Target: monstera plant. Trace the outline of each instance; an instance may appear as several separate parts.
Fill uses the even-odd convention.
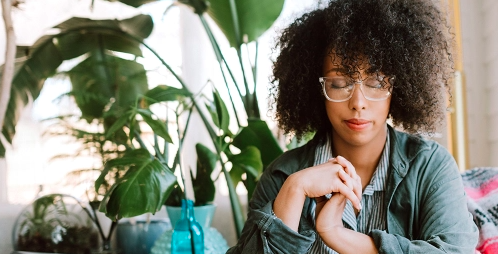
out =
[[[21,110],[28,102],[30,97],[36,98],[43,87],[45,79],[53,75],[64,60],[83,58],[77,66],[67,73],[73,85],[72,95],[81,110],[83,119],[90,121],[97,118],[104,128],[104,138],[124,147],[123,154],[107,162],[96,184],[97,188],[103,185],[109,173],[119,167],[124,170],[106,192],[100,207],[109,217],[117,219],[159,210],[178,184],[174,173],[180,164],[183,140],[186,135],[193,135],[186,132],[188,121],[179,121],[179,116],[189,116],[194,110],[198,112],[211,140],[211,144],[206,144],[197,157],[212,164],[213,158],[226,179],[237,233],[241,232],[245,219],[235,187],[239,182],[243,182],[250,196],[263,169],[282,152],[266,122],[262,120],[256,94],[257,60],[258,54],[243,56],[243,46],[252,43],[257,48],[257,40],[274,22],[280,14],[285,0],[264,1],[254,0],[181,0],[173,3],[187,5],[196,13],[205,30],[217,59],[225,84],[214,86],[211,98],[191,93],[183,79],[168,65],[168,56],[162,56],[143,41],[151,32],[153,25],[149,15],[140,15],[124,20],[93,20],[81,18],[73,18],[57,26],[58,32],[41,38],[33,46],[16,48],[18,60],[5,122],[2,131],[8,142],[12,141]],[[156,87],[148,90],[147,80],[143,78],[145,72],[137,62],[121,59],[115,51],[141,58],[143,49],[149,50],[171,73],[176,79],[176,83]],[[232,51],[220,48],[219,39],[227,39],[230,47],[234,48],[239,62],[230,65],[224,56]],[[207,19],[208,15],[223,33],[226,38],[216,38]],[[137,7],[152,1],[148,0],[121,0],[126,4]],[[153,110],[162,106],[173,113],[165,115]],[[227,89],[229,98],[222,99],[217,89]],[[154,140],[148,143],[144,138],[150,129]],[[120,82],[129,70],[136,75],[128,75],[125,83]],[[199,160],[197,170],[207,167]],[[242,103],[243,110],[234,107],[238,103]],[[91,75],[80,75],[90,69]],[[212,181],[222,174],[217,174]]]
[[[273,23],[280,14],[284,0],[274,1],[238,0],[225,1],[221,0],[184,0],[179,2],[188,5],[198,16],[205,29],[220,66],[220,70],[225,78],[225,87],[229,92],[229,108],[214,88],[212,101],[204,101],[205,109],[201,97],[190,92],[186,83],[173,70],[162,57],[151,48],[144,44],[176,78],[177,84],[157,87],[147,92],[137,105],[120,119],[109,130],[108,135],[123,128],[131,140],[140,137],[137,122],[144,121],[157,137],[162,137],[165,144],[170,142],[164,132],[168,131],[168,117],[161,117],[151,111],[150,106],[159,103],[177,103],[178,107],[173,115],[177,117],[182,114],[189,114],[193,109],[198,112],[211,139],[215,156],[227,181],[237,235],[241,232],[244,222],[244,216],[235,187],[238,182],[244,182],[250,196],[263,169],[275,158],[283,152],[265,121],[261,120],[256,93],[257,66],[243,61],[242,48],[244,44],[255,43],[257,48],[257,40]],[[109,167],[122,164],[133,165],[135,170],[123,177],[111,190],[102,204],[101,209],[109,216],[117,218],[139,214],[160,208],[173,189],[160,189],[169,184],[145,177],[152,172],[163,172],[156,169],[162,166],[175,172],[182,148],[187,123],[183,126],[177,126],[173,131],[178,134],[176,144],[178,149],[172,163],[168,164],[163,159],[169,149],[159,147],[156,137],[153,148],[146,149],[146,145],[137,140],[140,146],[135,152],[140,154],[140,160],[133,160],[134,154],[109,163]],[[206,19],[206,15],[213,19],[237,53],[238,65],[229,65],[224,56],[226,50],[222,50]],[[154,202],[150,204],[133,205],[131,200],[148,200]],[[243,103],[245,109],[241,113],[234,105],[236,100]],[[144,2],[127,0],[125,3],[135,6],[140,6]],[[257,54],[247,57],[253,59],[252,63],[257,63]],[[235,67],[241,73],[241,77],[234,77]],[[231,121],[236,122],[236,129],[229,129]],[[139,192],[140,188],[154,188],[146,192]],[[132,181],[135,181],[134,192],[130,186]],[[229,110],[236,118],[230,119]],[[235,84],[233,89],[228,88],[230,83]],[[241,125],[243,116],[247,125]],[[249,69],[253,73],[245,73]],[[147,179],[147,183],[140,181]]]

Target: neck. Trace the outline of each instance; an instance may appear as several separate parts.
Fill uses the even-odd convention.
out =
[[[338,134],[333,131],[332,138],[333,153],[335,157],[339,155],[350,161],[355,168],[357,174],[361,177],[363,186],[364,187],[369,183],[372,176],[375,171],[383,151],[386,142],[387,134],[387,130],[381,133],[368,143],[359,146],[350,144],[339,138],[334,137]],[[385,128],[387,129],[387,124]]]

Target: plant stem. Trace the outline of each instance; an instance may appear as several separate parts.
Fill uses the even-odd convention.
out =
[[[245,99],[246,112],[249,118],[253,115],[251,111],[252,106],[250,93],[244,67],[242,60],[241,47],[242,43],[241,39],[242,37],[240,29],[239,20],[235,0],[229,0],[231,16],[232,18],[232,22],[234,29],[236,40],[236,49],[241,70],[243,78],[245,90],[246,90],[246,93],[244,97]]]
[[[139,143],[141,148],[146,149],[147,149],[146,145],[145,144],[141,138],[140,139],[140,135],[139,131],[136,130],[134,131],[135,137]]]
[[[238,125],[240,128],[240,121],[235,106],[234,101],[230,92],[227,81],[225,72],[222,64],[224,64],[233,82],[240,99],[244,104],[244,97],[241,92],[238,86],[234,76],[226,61],[224,56],[209,26],[203,16],[199,14],[198,15],[205,30],[209,38],[214,51],[217,56],[220,68],[224,81],[226,87],[229,95],[233,110],[235,114]]]

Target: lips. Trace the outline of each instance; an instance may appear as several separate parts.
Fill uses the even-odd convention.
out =
[[[355,131],[359,131],[363,130],[367,128],[371,125],[371,121],[366,120],[362,119],[348,119],[350,120],[345,120],[346,125],[351,129]]]

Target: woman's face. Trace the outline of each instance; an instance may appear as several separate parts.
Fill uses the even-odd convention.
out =
[[[326,112],[333,128],[333,139],[335,144],[342,144],[350,146],[367,146],[373,142],[385,142],[386,122],[390,106],[391,96],[384,100],[373,101],[367,99],[360,88],[360,84],[356,83],[350,99],[340,102],[335,102],[325,99]],[[334,60],[329,55],[324,58],[323,77],[338,79],[345,77],[338,60]],[[353,78],[357,80],[366,80],[369,75],[364,72],[368,66],[363,66],[366,67],[357,71],[358,75]]]

